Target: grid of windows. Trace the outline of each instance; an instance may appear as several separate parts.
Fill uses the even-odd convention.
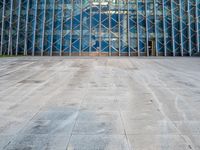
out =
[[[102,56],[188,56],[193,56],[199,53],[200,49],[200,4],[199,0],[16,0],[1,0],[0,3],[0,55],[21,55],[44,56],[83,56],[87,55]]]

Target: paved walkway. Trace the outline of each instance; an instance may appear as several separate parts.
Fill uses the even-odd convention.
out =
[[[200,150],[200,58],[153,58],[103,57],[101,58],[91,57],[20,57],[18,58],[0,58],[0,149],[13,150],[67,150],[170,150]]]

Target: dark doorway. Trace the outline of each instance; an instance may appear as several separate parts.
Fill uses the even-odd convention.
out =
[[[155,41],[153,40],[151,40],[149,41],[148,42],[149,56],[156,56],[155,45]]]

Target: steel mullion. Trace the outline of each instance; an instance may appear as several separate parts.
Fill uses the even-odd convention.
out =
[[[191,22],[190,18],[191,20],[190,15],[191,15],[190,12],[190,1],[189,0],[187,1],[187,5],[188,19],[188,35],[189,49],[189,53],[190,57],[192,54],[191,41]]]
[[[62,8],[61,21],[61,29],[60,42],[60,56],[62,56],[62,51],[63,37],[63,28],[64,14],[64,0],[62,0]]]
[[[164,35],[164,56],[167,56],[167,48],[166,35],[166,26],[165,13],[165,2],[164,1],[166,0],[162,0],[162,4],[163,14],[163,29],[164,33],[163,31]]]
[[[27,6],[26,15],[26,19],[25,32],[24,46],[24,55],[27,55],[27,42],[28,34],[27,36],[28,32],[28,22],[29,18],[28,20],[29,14],[29,0],[27,0]]]
[[[53,54],[53,44],[55,43],[53,43],[54,29],[54,25],[55,15],[54,17],[55,13],[55,10],[56,0],[53,0],[53,9],[52,7],[53,11],[52,22],[52,26],[51,37],[51,41],[50,45],[51,43],[50,52],[50,56],[54,55]]]
[[[157,19],[156,6],[156,0],[154,0],[154,16],[155,30],[155,46],[156,52],[156,56],[158,56],[158,46],[157,45],[158,39],[157,35],[158,37],[157,30],[157,25],[156,21]]]
[[[90,19],[90,25],[89,29],[90,27],[89,31],[90,29],[89,33],[90,31],[89,36],[89,53],[91,53],[92,45],[92,38],[91,40],[92,36],[91,38],[92,30],[92,1],[89,1],[90,9],[90,17],[89,15]]]
[[[72,41],[73,27],[72,29],[73,21],[73,0],[71,0],[71,16],[70,20],[71,18],[70,27],[70,47],[69,56],[71,56],[72,52]]]
[[[199,17],[198,6],[198,2],[199,4],[198,0],[195,0],[196,8],[195,6],[196,18],[196,27],[197,41],[197,51],[200,52],[200,41],[199,28],[199,24],[198,26],[199,22]]]
[[[10,55],[11,54],[12,56],[12,26],[13,12],[13,0],[11,0],[10,5],[11,3],[10,8],[10,14],[9,27],[9,38],[8,49],[7,54]]]
[[[32,56],[35,56],[35,43],[36,33],[37,19],[37,12],[38,4],[38,0],[35,0],[35,8],[36,6],[35,11],[35,12],[34,16],[35,14],[34,19],[35,23],[34,24],[34,29],[33,33],[34,31],[33,36],[33,42],[32,46],[33,44],[32,51]]]
[[[82,22],[83,10],[83,6],[82,2],[84,1],[80,0],[81,4],[81,6],[80,11],[81,9],[80,16],[80,31],[79,44],[79,57],[81,55],[82,47]]]
[[[131,56],[130,42],[130,15],[129,11],[130,7],[129,5],[130,1],[128,0],[127,0],[127,4],[128,2],[127,7],[128,8],[127,12],[128,26],[128,48],[129,56]]]
[[[18,55],[19,41],[19,37],[20,23],[20,18],[21,14],[20,16],[21,12],[21,0],[19,0],[18,7],[19,7],[18,14],[17,28],[17,33],[16,46],[16,55],[15,53],[16,57]]]
[[[3,8],[2,12],[3,10],[2,15],[2,22],[1,35],[1,44],[0,55],[2,55],[3,49],[3,42],[4,38],[2,37],[4,37],[3,32],[4,34],[4,27],[5,13],[5,1],[7,0],[3,0]]]
[[[102,23],[101,22],[102,17],[101,19],[101,0],[99,0],[99,52],[97,53],[101,53],[101,46],[102,48],[101,44],[102,40],[101,42],[102,38],[102,34],[101,31],[102,33],[101,29],[102,31],[101,26]]]
[[[182,22],[183,24],[182,15],[182,5],[181,1],[183,0],[179,0],[179,11],[180,25],[180,37],[181,43],[180,41],[181,51],[181,56],[185,55],[183,53],[183,27]]]
[[[137,15],[136,13],[137,19],[137,42],[138,52],[138,56],[140,56],[140,44],[139,31],[139,17],[138,10],[139,12],[138,0],[136,1],[137,3],[137,12],[136,10]]]
[[[121,21],[120,10],[121,12],[120,4],[120,0],[119,0],[118,5],[118,33],[119,31],[118,36],[118,38],[119,42],[118,40],[119,50],[119,56],[121,56]]]
[[[109,56],[113,55],[111,53],[111,9],[110,11],[111,3],[112,3],[111,0],[109,0]]]
[[[147,56],[149,56],[149,49],[148,42],[149,39],[148,35],[149,37],[148,28],[148,17],[147,10],[148,0],[145,0],[146,4],[145,3],[145,7],[146,21],[146,46]]]
[[[175,41],[174,36],[175,38],[174,33],[174,13],[173,15],[174,9],[173,4],[173,0],[171,0],[171,18],[172,32],[172,46],[173,52],[173,56],[176,56],[175,43]]]
[[[44,41],[45,37],[44,39],[45,35],[45,30],[46,16],[46,9],[47,5],[46,7],[47,3],[46,0],[44,0],[44,19],[43,17],[44,21],[43,19],[43,25],[42,38],[42,43],[41,48],[42,46],[41,52],[41,56],[43,56],[44,52]]]

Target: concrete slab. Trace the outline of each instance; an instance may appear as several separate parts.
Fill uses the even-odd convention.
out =
[[[20,57],[18,58],[0,58],[0,149],[11,150],[23,149],[38,150],[146,150],[200,150],[200,88],[200,62],[199,58],[157,58],[107,57]]]
[[[71,139],[68,145],[68,150],[129,150],[129,149],[126,137],[123,135],[72,135]]]
[[[13,150],[49,150],[63,150],[67,148],[67,146],[66,146],[68,142],[66,141],[69,141],[70,135],[62,135],[64,136],[52,135],[54,136],[47,134],[40,135],[30,134],[21,134],[23,135],[18,135],[18,136],[13,138],[12,140],[13,141],[9,143],[2,149]]]
[[[129,141],[130,142],[132,147],[137,150],[147,150],[145,149],[152,150],[187,150],[191,149],[191,145],[189,145],[185,142],[183,137],[180,136],[182,135],[145,135],[147,134],[141,135],[141,134],[136,136],[134,135],[128,135]]]

